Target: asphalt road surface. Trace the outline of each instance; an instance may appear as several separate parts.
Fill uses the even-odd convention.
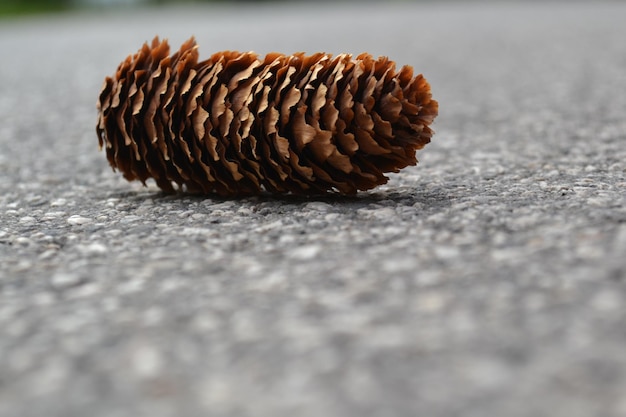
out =
[[[608,417],[626,416],[626,24],[626,4],[620,3],[429,3],[245,5],[85,13],[0,21],[0,417],[250,416],[297,417],[493,416]],[[95,103],[104,77],[113,74],[120,61],[158,33],[176,47],[195,34],[203,58],[221,50],[382,54],[425,74],[441,107],[432,143],[418,153],[419,164],[392,176],[389,184],[354,197],[295,198],[266,196],[238,199],[163,194],[152,184],[128,183],[111,170],[97,145]]]

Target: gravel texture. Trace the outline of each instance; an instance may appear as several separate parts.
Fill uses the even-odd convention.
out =
[[[498,416],[626,416],[626,178],[626,32],[624,3],[484,4],[245,5],[81,14],[0,22],[0,417],[244,416]],[[333,196],[311,199],[266,196],[238,199],[161,194],[155,186],[128,183],[109,168],[95,136],[95,103],[103,78],[113,72],[120,61],[158,33],[176,46],[195,33],[203,57],[220,50],[363,52],[385,55],[426,75],[441,106],[434,141],[418,154],[421,163],[392,176],[387,185],[351,198]]]

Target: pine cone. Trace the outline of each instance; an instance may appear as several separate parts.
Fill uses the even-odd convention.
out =
[[[97,128],[100,146],[105,146],[107,158],[112,167],[120,170],[126,179],[144,181],[153,177],[159,187],[168,192],[174,192],[173,183],[190,192],[215,193],[227,196],[257,194],[265,190],[273,193],[318,194],[331,191],[347,194],[372,188],[387,181],[384,172],[393,172],[417,162],[415,152],[429,142],[433,132],[429,126],[437,115],[438,103],[431,98],[430,86],[421,74],[413,78],[412,67],[406,66],[396,73],[394,62],[382,57],[377,60],[365,53],[354,59],[346,54],[335,56],[319,53],[309,56],[300,53],[289,56],[271,53],[261,60],[255,53],[220,52],[199,63],[197,47],[193,38],[183,44],[179,51],[169,57],[169,44],[156,38],[120,64],[114,77],[107,77],[98,102],[99,118]]]

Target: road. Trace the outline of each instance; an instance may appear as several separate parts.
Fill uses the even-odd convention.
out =
[[[0,417],[230,416],[508,416],[626,416],[626,179],[626,32],[624,3],[426,3],[384,4],[247,4],[79,13],[0,21]],[[235,199],[162,194],[155,186],[129,183],[111,170],[97,145],[95,101],[105,76],[113,74],[119,62],[157,34],[176,47],[195,34],[204,58],[219,50],[352,53],[367,51],[412,66],[429,80],[440,107],[432,143],[418,153],[419,164],[392,175],[388,184],[350,198],[334,196],[311,199],[266,196]]]

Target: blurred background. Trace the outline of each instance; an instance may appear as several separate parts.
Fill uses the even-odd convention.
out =
[[[202,3],[237,3],[248,2],[252,3],[267,2],[275,2],[278,0],[0,0],[0,17],[5,17],[63,11],[81,9],[132,7],[162,5]],[[387,2],[403,3],[418,2],[437,2],[434,0],[340,0],[342,1],[365,2],[374,2],[378,3],[382,1]],[[621,2],[622,0],[571,0],[566,3],[582,3]],[[490,0],[493,2],[519,2],[542,3],[544,0]],[[284,2],[306,2],[312,0],[281,0]],[[326,0],[335,2],[338,0]]]
[[[0,0],[0,17],[5,17],[34,14],[64,11],[80,9],[107,8],[132,7],[162,5],[204,3],[267,2],[273,0]],[[395,0],[399,2],[423,1],[425,0]],[[308,0],[282,0],[285,1],[300,2]]]
[[[154,4],[179,3],[193,3],[215,1],[213,0],[0,0],[0,16],[9,16],[63,11],[82,8],[105,7],[136,6]]]
[[[0,0],[0,16],[9,16],[64,11],[76,9],[98,8],[134,7],[139,6],[162,5],[168,4],[212,3],[245,2],[263,2],[268,0]],[[412,1],[410,0],[398,0],[401,1]],[[297,1],[307,1],[305,0],[294,0]]]
[[[190,3],[229,2],[242,1],[240,0],[0,0],[0,17],[14,16],[18,15],[33,14],[64,11],[77,9],[94,8],[136,7],[137,6]],[[258,2],[263,0],[255,0]]]
[[[267,2],[273,0],[0,0],[0,17],[55,12],[79,9],[131,7],[144,6],[202,3]],[[394,0],[398,2],[424,1],[426,0]],[[302,2],[308,0],[282,0],[286,2]],[[365,1],[363,0],[354,0],[357,1]]]

